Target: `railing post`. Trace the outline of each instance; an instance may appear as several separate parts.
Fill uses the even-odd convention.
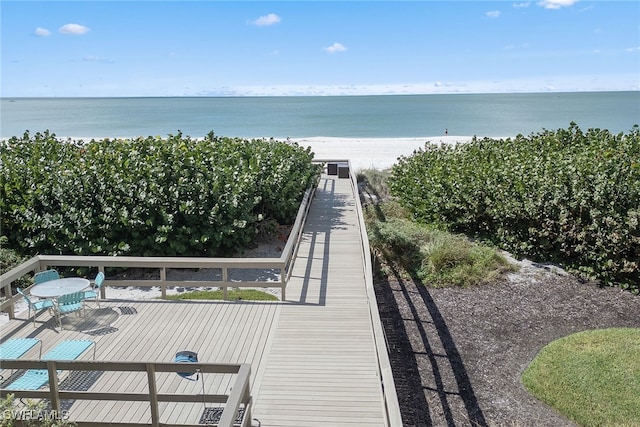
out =
[[[146,368],[148,376],[148,384],[152,426],[157,427],[159,426],[159,405],[157,393],[157,388],[155,374],[155,365],[152,363],[147,363]]]
[[[227,279],[228,281],[228,276],[227,267],[223,265],[222,269],[222,273],[223,291],[223,300],[227,301],[228,299],[228,289],[226,285]]]
[[[286,299],[286,294],[287,280],[286,276],[287,274],[285,270],[284,264],[280,270],[281,288],[281,301],[285,301]],[[289,267],[292,268],[292,266]]]
[[[106,297],[106,286],[101,286],[99,292],[100,290],[100,299],[105,299]],[[98,268],[98,271],[103,273],[104,275],[105,273],[105,269],[104,265],[100,265]]]
[[[160,274],[161,286],[160,284],[161,290],[161,297],[162,299],[166,299],[166,269],[167,268],[163,267],[160,270]]]
[[[61,408],[61,403],[59,395],[59,389],[58,378],[55,361],[47,361],[47,367],[49,378],[50,399],[51,405],[51,409],[59,413]]]

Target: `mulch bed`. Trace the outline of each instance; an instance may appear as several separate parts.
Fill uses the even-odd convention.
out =
[[[614,288],[604,288],[581,282],[567,274],[560,274],[548,269],[530,266],[498,283],[468,288],[430,288],[398,274],[376,279],[376,292],[383,325],[388,339],[390,355],[404,426],[570,426],[574,424],[528,393],[520,381],[521,374],[542,347],[554,340],[573,333],[589,329],[615,327],[640,327],[640,297]]]

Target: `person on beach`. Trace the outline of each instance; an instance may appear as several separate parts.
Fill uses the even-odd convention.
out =
[[[448,128],[446,128],[445,131],[445,135],[448,135]]]

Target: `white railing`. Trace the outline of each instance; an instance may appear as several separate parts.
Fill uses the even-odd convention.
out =
[[[48,371],[49,390],[0,390],[0,397],[5,398],[11,393],[17,398],[49,399],[52,413],[61,414],[61,400],[111,401],[126,402],[148,402],[151,418],[151,427],[194,427],[201,424],[177,424],[161,423],[160,418],[159,403],[212,403],[225,404],[222,414],[217,426],[222,427],[232,427],[241,409],[243,410],[242,427],[251,427],[252,396],[250,390],[251,364],[227,364],[189,363],[187,368],[184,363],[129,362],[76,361],[2,360],[3,369],[42,369]],[[59,389],[58,371],[121,372],[146,373],[148,387],[146,391],[137,393],[126,392],[116,392],[64,390]],[[201,375],[210,374],[235,374],[235,380],[228,395],[204,393],[198,394],[174,393],[158,393],[156,373],[162,372],[177,373],[184,372],[185,368]],[[105,423],[70,419],[77,427],[99,427],[111,425],[128,426],[137,426],[150,425],[130,422],[119,422]]]
[[[195,257],[149,257],[105,256],[41,255],[35,256],[0,276],[0,283],[6,296],[10,296],[0,303],[0,312],[8,312],[10,319],[15,317],[14,306],[16,301],[20,299],[20,295],[11,296],[11,284],[23,277],[51,267],[89,267],[104,272],[106,268],[147,268],[159,270],[159,279],[147,280],[149,279],[105,280],[101,290],[101,297],[105,299],[107,287],[160,287],[162,298],[166,297],[167,287],[177,286],[194,287],[222,287],[224,300],[228,299],[228,288],[256,287],[269,288],[280,288],[282,301],[286,300],[286,287],[291,274],[292,266],[302,234],[307,215],[317,186],[316,181],[305,193],[284,249],[279,258],[217,258]],[[220,280],[167,280],[167,269],[220,269]],[[230,280],[229,272],[234,269],[247,270],[270,270],[278,272],[279,281],[254,280],[250,281]]]

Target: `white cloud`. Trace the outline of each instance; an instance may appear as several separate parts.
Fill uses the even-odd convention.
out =
[[[90,31],[90,29],[89,28],[79,24],[71,23],[70,24],[66,24],[61,27],[60,26],[59,32],[63,34],[78,35],[82,35]]]
[[[347,50],[345,46],[340,43],[336,42],[331,46],[324,48],[323,50],[329,53],[334,54],[332,53],[343,52]]]
[[[625,49],[629,52],[640,52],[640,46],[632,48],[630,48]]]
[[[514,3],[513,6],[513,7],[518,8],[525,8],[530,6],[531,2],[527,1],[527,2],[518,3]]]
[[[500,16],[501,12],[497,10],[492,11],[486,12],[486,16],[490,18],[497,18]]]
[[[270,13],[270,14],[262,16],[252,22],[254,24],[252,25],[261,26],[267,26],[274,25],[280,23],[281,19],[279,16],[273,13]]]
[[[48,29],[39,27],[34,31],[34,34],[37,36],[43,37],[47,37],[51,35],[51,33]]]
[[[538,5],[545,8],[546,9],[559,9],[563,7],[571,6],[579,1],[580,0],[543,0],[538,2]]]

